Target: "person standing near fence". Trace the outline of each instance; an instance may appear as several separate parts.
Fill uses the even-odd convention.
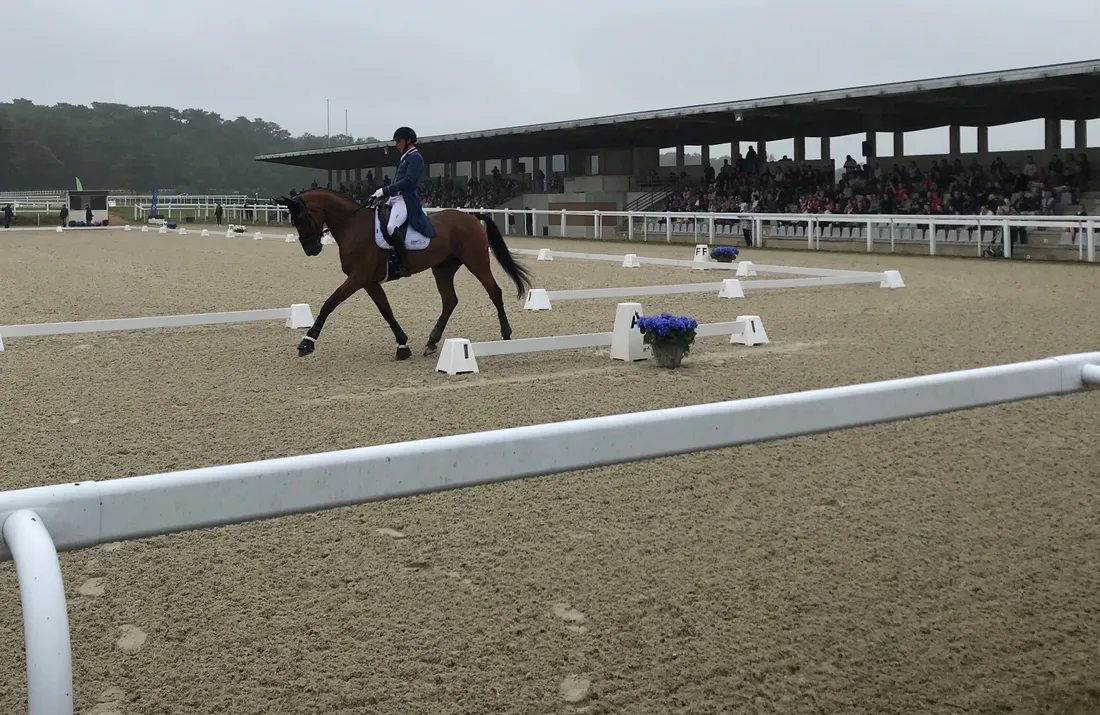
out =
[[[3,213],[3,226],[5,229],[10,228],[13,220],[14,213],[11,204],[7,204],[4,208]]]
[[[220,202],[216,204],[215,213],[216,225],[221,226],[224,215],[224,208]]]
[[[68,222],[69,211],[69,207],[67,205],[63,205],[60,212],[60,225],[63,227],[67,226]]]

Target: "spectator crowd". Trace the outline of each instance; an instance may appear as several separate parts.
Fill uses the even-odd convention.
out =
[[[920,170],[915,161],[886,168],[881,165],[871,169],[847,156],[842,176],[835,183],[830,171],[809,163],[796,165],[788,160],[764,164],[759,161],[752,149],[732,166],[727,160],[717,175],[708,164],[700,181],[693,181],[685,174],[668,176],[664,184],[675,187],[664,209],[673,212],[751,212],[774,213],[975,215],[981,213],[1004,215],[1053,215],[1059,195],[1068,194],[1072,204],[1091,182],[1091,167],[1085,154],[1067,156],[1065,161],[1054,154],[1046,167],[1039,167],[1030,156],[1022,167],[1010,167],[1000,158],[994,160],[988,168],[982,167],[975,156],[967,166],[959,159],[953,163],[934,161],[928,170]]]

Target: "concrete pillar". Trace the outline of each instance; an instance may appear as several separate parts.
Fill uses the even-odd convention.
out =
[[[521,157],[513,157],[510,162],[509,171],[510,174],[517,174],[526,173],[526,167],[522,166],[523,162]]]
[[[977,153],[980,155],[984,155],[988,154],[988,127],[984,126],[977,127]]]
[[[566,155],[566,174],[571,177],[578,176],[584,176],[587,172],[588,156],[583,152],[571,152]]]
[[[710,160],[710,145],[701,145],[701,163],[704,167]]]
[[[478,175],[479,179],[485,179],[488,175],[486,171],[486,160],[480,160],[478,163]]]
[[[642,175],[647,173],[651,170],[661,174],[660,159],[660,152],[659,148],[647,147],[635,147],[632,152],[632,164],[634,168],[634,173],[638,175]]]
[[[356,170],[355,168],[355,179],[358,183],[362,181],[362,170],[361,168],[357,168]]]
[[[685,165],[685,149],[683,145],[681,145],[676,147],[675,152],[675,156],[676,162],[675,166],[678,171],[683,169]]]
[[[961,127],[958,125],[949,125],[949,154],[953,156],[957,156],[961,154]]]
[[[331,189],[333,184],[333,170],[328,168],[327,173],[327,182],[326,187]]]
[[[893,134],[893,154],[895,158],[905,157],[905,133],[902,131],[895,131]]]
[[[1080,150],[1085,150],[1087,147],[1087,120],[1076,120],[1074,124],[1074,148]]]
[[[805,155],[806,141],[805,137],[794,137],[793,160],[796,162],[805,162]]]
[[[764,164],[767,160],[767,149],[765,141],[758,141],[756,145],[756,151],[760,165]]]
[[[869,164],[874,164],[874,161],[877,157],[877,130],[871,130],[866,132],[865,137],[865,144],[866,142],[865,152],[866,162]]]
[[[730,144],[731,142],[731,165],[735,164],[737,160],[738,156],[740,152],[740,139],[731,139]]]
[[[1061,120],[1048,118],[1045,121],[1045,143],[1044,148],[1048,151],[1059,151],[1061,148]]]
[[[820,158],[823,160],[831,160],[831,137],[820,137]]]

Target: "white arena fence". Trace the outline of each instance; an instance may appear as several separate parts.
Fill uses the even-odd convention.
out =
[[[741,227],[750,228],[756,246],[766,246],[768,238],[804,239],[808,249],[821,249],[822,241],[863,241],[869,253],[878,245],[889,245],[892,252],[898,244],[928,244],[928,255],[936,255],[938,245],[963,245],[978,255],[991,246],[1002,246],[1006,259],[1022,247],[1002,239],[1016,229],[1052,230],[1059,232],[1061,247],[1076,249],[1078,260],[1097,262],[1096,244],[1100,218],[1087,216],[952,216],[863,214],[857,215],[833,214],[697,213],[461,208],[465,212],[490,214],[508,235],[527,235],[526,220],[531,217],[530,235],[571,238],[613,238],[625,236],[628,241],[655,241],[692,238],[714,246],[716,242],[742,240]],[[158,212],[194,215],[206,219],[213,217],[214,203],[177,203],[163,199],[158,205]],[[256,203],[251,221],[262,219],[266,223],[288,223],[288,210],[280,205]],[[245,220],[243,205],[226,204],[226,220]],[[138,221],[149,213],[149,206],[140,201],[132,205]],[[569,217],[581,217],[592,222],[574,226]],[[424,208],[427,213],[439,212],[443,208]]]
[[[928,255],[936,255],[938,246],[953,244],[967,246],[980,256],[986,248],[1003,245],[1005,258],[1011,258],[1013,250],[1026,248],[1002,239],[1016,229],[1054,230],[1060,232],[1060,246],[1077,249],[1078,260],[1096,262],[1096,237],[1100,222],[1097,217],[1057,216],[978,216],[930,215],[751,213],[703,213],[498,209],[458,209],[467,212],[489,213],[511,234],[527,234],[526,216],[533,217],[530,235],[563,238],[625,238],[629,241],[663,241],[668,243],[688,237],[714,245],[718,242],[743,240],[742,227],[750,229],[756,246],[766,246],[768,238],[804,239],[808,249],[821,249],[822,241],[864,241],[867,253],[874,251],[876,245],[889,245],[892,252],[898,244],[928,244]],[[569,221],[570,216],[590,219],[579,226]],[[428,213],[444,209],[425,208]]]
[[[14,559],[23,611],[30,715],[70,715],[73,711],[72,661],[65,590],[57,553],[112,542],[162,535],[506,481],[737,446],[1083,391],[1100,386],[1100,351],[940,374],[748,399],[529,426],[255,462],[104,481],[73,482],[0,493],[0,560]]]
[[[163,328],[279,320],[284,320],[287,328],[299,329],[310,327],[313,323],[313,314],[308,304],[294,304],[288,308],[267,309],[113,319],[30,324],[0,325],[0,351],[5,351],[4,340],[13,338]]]
[[[637,325],[637,319],[645,314],[640,303],[630,302],[617,304],[612,332],[537,337],[479,342],[475,343],[463,338],[449,338],[445,340],[437,362],[436,371],[454,375],[481,372],[476,358],[550,351],[610,347],[610,359],[628,362],[647,360],[651,353]],[[739,316],[733,321],[697,325],[696,334],[697,338],[714,337],[728,337],[729,343],[750,346],[767,344],[769,340],[760,317],[755,315]]]

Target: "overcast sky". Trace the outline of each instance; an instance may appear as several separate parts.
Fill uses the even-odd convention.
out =
[[[903,2],[876,0],[482,0],[420,0],[393,3],[356,0],[236,0],[130,1],[5,1],[0,44],[0,99],[25,98],[41,103],[100,101],[206,109],[230,118],[240,115],[273,121],[296,133],[326,131],[325,99],[331,100],[332,132],[343,132],[346,109],[352,135],[389,137],[396,125],[410,124],[422,135],[487,128],[1096,58],[1100,56],[1100,0],[919,0]],[[991,150],[1041,145],[1041,127],[990,132]],[[946,131],[907,137],[907,151],[923,153],[946,151]],[[856,139],[833,143],[833,156],[859,148]],[[1090,123],[1090,145],[1100,144],[1100,126]],[[974,151],[972,133],[963,133],[963,151]],[[769,145],[769,151],[790,152],[790,142]]]

